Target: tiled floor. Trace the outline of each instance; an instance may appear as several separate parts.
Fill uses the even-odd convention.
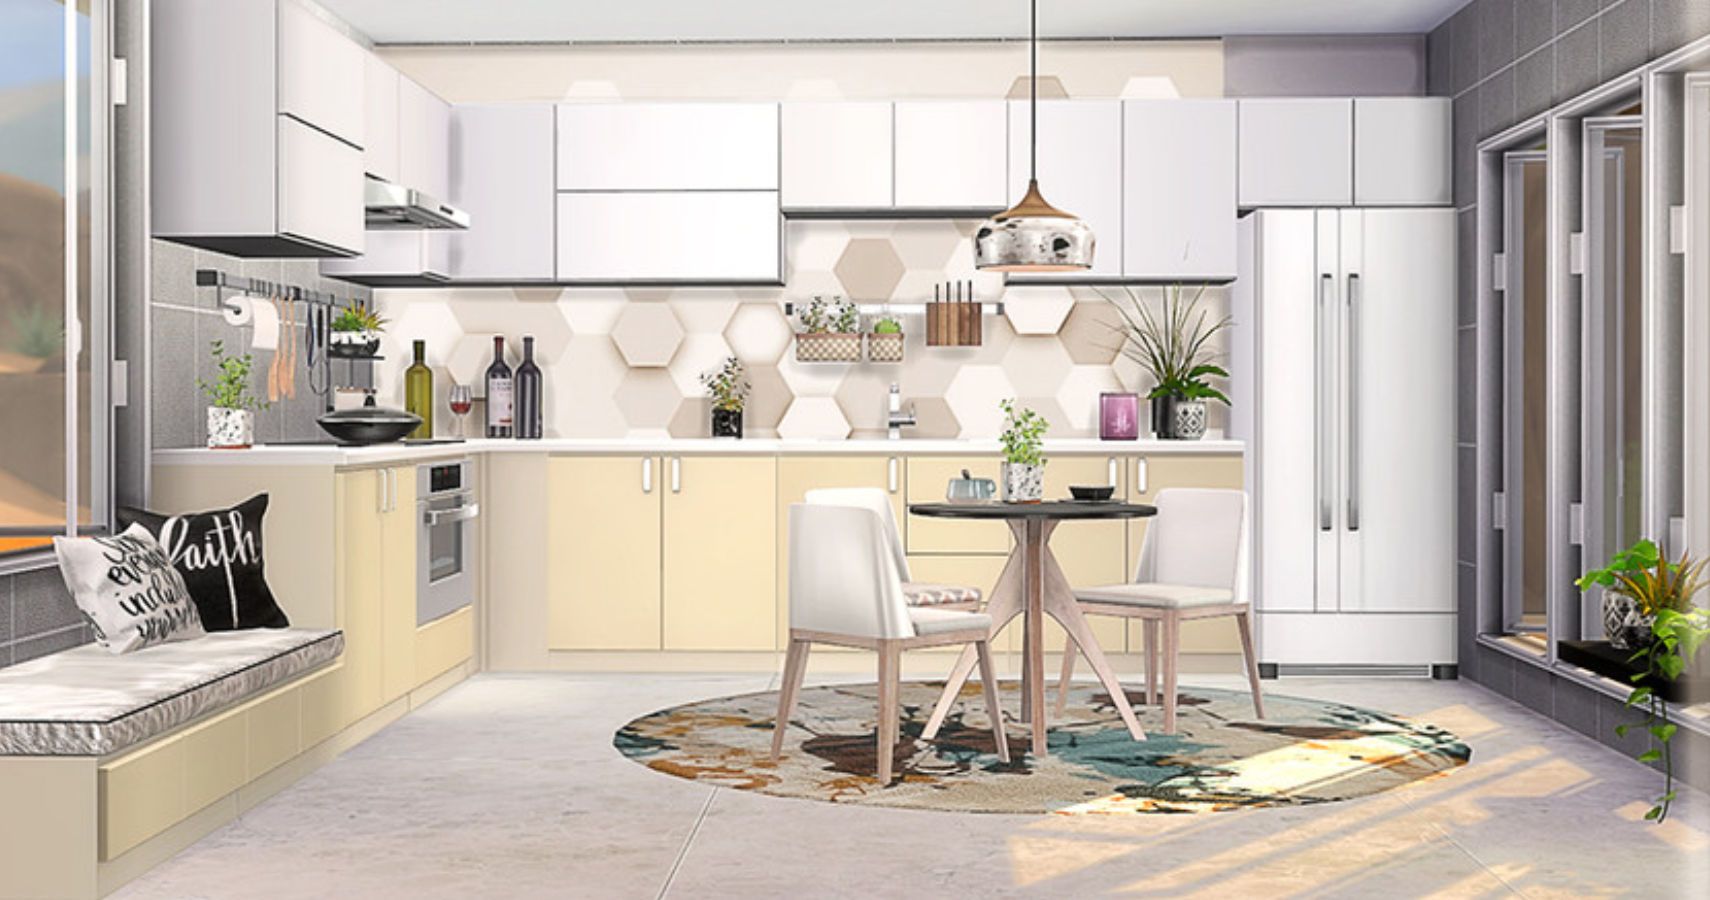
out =
[[[1293,680],[1268,684],[1273,692],[1342,700],[1427,719],[1457,732],[1474,747],[1472,763],[1447,777],[1348,803],[1203,815],[1104,818],[968,815],[836,806],[715,789],[658,774],[622,758],[610,747],[611,732],[635,715],[694,699],[764,689],[774,680],[765,676],[483,675],[463,684],[145,876],[117,895],[127,898],[774,897],[1194,895],[1229,897],[1314,896],[1710,896],[1710,798],[1688,789],[1663,827],[1639,821],[1659,779],[1610,750],[1469,684],[1398,681]]]

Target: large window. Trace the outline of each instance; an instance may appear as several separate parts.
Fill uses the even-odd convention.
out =
[[[0,560],[42,547],[49,535],[107,527],[111,510],[110,423],[106,386],[110,351],[107,247],[109,234],[107,48],[105,4],[99,0],[0,0]]]
[[[1507,516],[1504,526],[1504,632],[1541,636],[1547,631],[1549,602],[1547,581],[1548,511],[1547,457],[1550,392],[1547,319],[1548,285],[1548,159],[1544,147],[1508,152],[1503,161],[1503,371],[1504,375],[1501,485]],[[1545,646],[1541,638],[1534,648],[1541,653]]]

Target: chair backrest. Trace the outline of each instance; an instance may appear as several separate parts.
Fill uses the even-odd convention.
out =
[[[915,636],[894,557],[881,517],[866,507],[807,503],[790,506],[789,584],[790,626],[794,629],[871,638],[905,638]]]
[[[1243,490],[1172,488],[1160,491],[1154,502],[1159,514],[1148,523],[1135,581],[1226,588],[1232,590],[1236,604],[1248,602],[1249,539],[1248,497]]]
[[[804,496],[807,504],[820,505],[850,506],[870,509],[879,516],[896,560],[900,579],[905,582],[912,581],[904,548],[893,506],[886,491],[877,488],[856,487],[852,488],[831,488],[808,490]]]

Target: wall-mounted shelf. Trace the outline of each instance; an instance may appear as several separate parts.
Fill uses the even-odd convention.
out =
[[[232,275],[220,270],[210,269],[198,269],[195,274],[195,284],[200,287],[215,287],[218,302],[224,307],[226,290],[254,296],[276,296],[292,300],[328,306],[337,306],[339,298],[334,294],[273,281]]]
[[[861,316],[901,315],[925,315],[927,302],[901,302],[899,303],[859,303],[855,306]],[[1006,304],[1002,301],[983,301],[978,304],[981,308],[984,315],[1004,315]],[[793,316],[799,304],[793,301],[784,301],[783,309],[785,316]]]

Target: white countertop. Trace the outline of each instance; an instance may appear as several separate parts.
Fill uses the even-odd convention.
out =
[[[295,444],[261,445],[241,450],[195,448],[158,450],[152,455],[155,465],[365,466],[492,453],[535,453],[573,455],[655,454],[660,455],[999,455],[1002,446],[996,439],[863,439],[821,440],[624,438],[617,439],[471,440],[459,443],[412,445],[397,443],[358,447]],[[1210,438],[1197,441],[1107,441],[1087,439],[1046,440],[1045,455],[1193,455],[1238,454],[1245,451],[1243,441]]]

